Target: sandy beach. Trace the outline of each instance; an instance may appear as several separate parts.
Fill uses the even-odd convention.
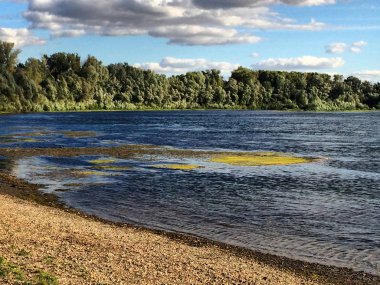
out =
[[[156,234],[141,230],[110,225],[84,218],[72,213],[66,213],[61,210],[40,205],[8,196],[0,195],[0,252],[4,260],[15,265],[23,272],[26,280],[32,280],[36,273],[43,271],[57,277],[59,284],[322,284],[303,277],[256,262],[254,260],[235,256],[216,246],[191,246]],[[11,272],[7,277],[0,277],[0,284],[18,284]]]

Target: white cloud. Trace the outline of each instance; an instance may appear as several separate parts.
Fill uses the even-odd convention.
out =
[[[363,80],[366,80],[374,82],[380,82],[380,70],[363,70],[365,71],[360,71],[353,73],[353,75]]]
[[[343,59],[339,57],[335,58],[331,58],[308,56],[301,56],[303,57],[291,58],[270,58],[259,62],[251,66],[255,69],[281,70],[285,71],[290,70],[301,70],[312,71],[322,69],[328,69],[341,67],[345,63]]]
[[[359,53],[363,50],[361,48],[355,47],[350,47],[349,50],[350,52],[355,53]]]
[[[256,58],[260,57],[260,54],[256,52],[253,52],[251,55],[251,57]]]
[[[366,46],[368,43],[364,41],[360,41],[352,43],[352,46],[355,47],[361,48],[362,47]]]
[[[220,8],[225,9],[229,9],[239,7],[246,7],[259,6],[279,4],[283,4],[297,6],[317,6],[322,5],[335,4],[337,0],[205,0],[193,0],[192,2],[196,5],[203,8],[208,9],[216,9]]]
[[[151,36],[168,38],[170,44],[189,45],[215,45],[228,44],[251,43],[255,43],[260,42],[261,38],[251,35],[247,34],[241,34],[234,29],[212,28],[205,28],[201,26],[174,26],[170,27],[164,27],[158,28],[154,30],[149,33]]]
[[[215,69],[220,70],[223,75],[228,75],[232,70],[237,69],[240,65],[226,62],[211,61],[206,59],[200,58],[195,59],[185,58],[181,58],[167,57],[158,62],[151,62],[139,64],[135,64],[134,66],[139,68],[152,70],[158,73],[171,75],[174,74],[183,74],[190,71],[202,71],[206,70]]]
[[[345,43],[333,43],[327,46],[326,47],[326,52],[328,53],[339,54],[344,53],[347,49],[348,45]]]
[[[270,30],[291,30],[314,31],[324,30],[327,26],[325,23],[319,22],[312,18],[309,23],[301,24],[296,23],[294,20],[285,18],[280,18],[275,21],[270,17],[246,18],[242,15],[240,25],[250,27],[257,29]]]
[[[363,47],[365,47],[368,43],[364,41],[360,41],[356,42],[352,43],[352,44],[349,50],[351,50],[349,51],[355,53],[359,53],[361,52]]]
[[[207,1],[187,0],[82,0],[71,1],[65,0],[29,0],[28,10],[24,13],[24,17],[31,22],[31,29],[45,29],[50,31],[52,37],[68,37],[91,34],[114,36],[149,35],[156,37],[166,38],[170,44],[189,45],[211,45],[249,43],[257,43],[260,39],[251,32],[256,29],[271,30],[320,30],[326,28],[326,24],[313,19],[309,22],[303,23],[283,17],[271,9],[271,5],[280,4],[303,6],[311,6],[336,3],[334,0],[211,0]],[[239,32],[243,30],[247,32]]]
[[[16,29],[8,28],[1,28],[0,26],[0,40],[14,43],[17,48],[30,45],[41,45],[45,43],[45,40],[44,40],[33,35],[33,33],[29,30],[25,28]]]
[[[0,0],[0,4],[2,2],[7,2],[20,3],[24,3],[28,1],[26,0]]]
[[[360,53],[362,50],[367,44],[367,42],[363,41],[358,41],[348,45],[350,44],[344,43],[333,43],[326,46],[326,53],[341,54],[348,51],[354,53]]]
[[[336,2],[336,0],[279,0],[285,4],[303,6],[315,6],[326,5],[335,4]]]
[[[51,36],[52,38],[67,37],[77,37],[86,34],[86,31],[82,29],[83,30],[78,29],[76,30],[61,30],[63,31],[58,30],[52,31]]]

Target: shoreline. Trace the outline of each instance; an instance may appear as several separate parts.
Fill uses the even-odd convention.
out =
[[[346,114],[355,113],[376,113],[380,112],[380,109],[368,109],[338,110],[315,110],[289,109],[282,110],[272,109],[259,109],[237,108],[214,108],[216,109],[210,108],[209,109],[203,108],[173,109],[169,109],[161,108],[163,109],[145,108],[139,108],[135,109],[98,109],[90,110],[92,109],[76,110],[47,111],[31,112],[0,112],[0,116],[13,115],[41,114],[69,113],[88,113],[95,112],[93,113],[114,112],[187,112],[196,111],[201,112],[214,111],[218,112],[227,111],[235,112],[233,111],[242,112],[268,112],[291,113],[306,113],[304,114],[313,113],[348,113]]]
[[[19,199],[45,207],[46,206],[56,209],[64,215],[73,215],[81,219],[114,227],[121,230],[131,230],[139,233],[152,235],[164,238],[179,245],[183,245],[195,249],[218,249],[235,258],[239,258],[261,264],[283,272],[288,272],[305,281],[313,282],[309,284],[345,284],[349,285],[354,284],[380,284],[380,277],[363,272],[355,271],[353,269],[337,267],[301,261],[285,257],[264,253],[257,251],[210,240],[205,238],[198,237],[186,234],[151,229],[123,223],[116,223],[94,216],[90,216],[71,208],[59,202],[57,197],[52,194],[44,194],[39,191],[40,186],[34,185],[0,172],[0,197],[14,197],[11,199]],[[282,283],[262,283],[265,284],[284,284]]]

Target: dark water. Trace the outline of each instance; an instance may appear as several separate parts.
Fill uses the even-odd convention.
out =
[[[380,113],[294,113],[272,112],[202,111],[180,112],[136,112],[41,114],[6,116],[0,117],[0,147],[53,147],[72,146],[81,147],[110,146],[126,144],[149,144],[179,148],[210,150],[270,151],[283,152],[304,156],[324,157],[328,160],[305,164],[283,166],[245,167],[206,163],[189,159],[159,158],[166,163],[186,162],[199,164],[206,167],[189,171],[152,168],[150,161],[118,159],[113,161],[108,157],[81,157],[69,158],[37,157],[20,160],[15,165],[14,172],[21,177],[33,182],[47,184],[46,191],[54,191],[68,204],[84,211],[116,221],[122,221],[156,228],[189,233],[228,243],[303,260],[348,267],[380,275]],[[101,175],[91,175],[79,178],[70,176],[67,171],[91,169],[91,159],[109,159],[113,165],[131,168],[125,171],[107,171]],[[97,135],[88,137],[70,137],[64,135],[63,131],[95,131]],[[72,191],[60,192],[65,187]]]

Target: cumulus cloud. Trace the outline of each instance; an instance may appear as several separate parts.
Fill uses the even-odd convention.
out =
[[[239,34],[239,32],[234,29],[212,28],[205,28],[201,26],[174,26],[170,27],[163,27],[155,29],[149,33],[151,36],[168,38],[170,44],[189,45],[214,45],[227,44],[250,43],[256,43],[260,41],[260,38],[252,35],[246,34]]]
[[[52,38],[69,37],[77,37],[86,34],[86,31],[82,29],[73,30],[67,29],[69,30],[58,30],[52,31],[51,36]]]
[[[198,6],[207,9],[219,9],[217,8],[227,9],[239,7],[247,7],[258,6],[278,4],[284,4],[298,6],[316,6],[330,4],[335,4],[337,0],[206,0],[208,1],[200,0],[193,0],[193,3]]]
[[[293,19],[284,18],[271,10],[270,5],[281,4],[301,6],[310,6],[328,4],[333,4],[335,0],[212,0],[208,1],[186,0],[84,0],[69,1],[65,0],[29,0],[28,10],[23,14],[26,19],[30,21],[32,29],[45,29],[50,31],[52,37],[71,37],[86,34],[93,34],[113,36],[144,35],[150,35],[156,37],[166,38],[170,44],[189,45],[211,45],[253,43],[259,42],[260,38],[251,33],[254,29],[273,30],[319,30],[325,28],[326,24],[313,19],[309,22],[299,23]]]
[[[2,41],[11,42],[15,44],[15,47],[19,47],[18,48],[29,45],[41,45],[45,43],[45,40],[44,40],[33,35],[33,33],[29,30],[25,28],[16,29],[8,28],[1,28],[0,26],[0,40]]]
[[[347,49],[348,45],[345,43],[333,43],[326,46],[326,52],[328,53],[339,54],[344,53]]]
[[[351,48],[350,46],[350,51],[354,53],[360,53],[362,51],[363,47],[365,47],[368,43],[364,41],[360,41],[352,43]]]
[[[2,2],[7,2],[20,3],[24,3],[28,1],[26,0],[0,0],[0,4]]]
[[[215,69],[220,70],[223,75],[228,75],[232,70],[237,69],[240,65],[226,62],[211,61],[206,59],[201,58],[195,59],[185,58],[181,58],[167,57],[158,62],[152,62],[139,64],[135,64],[135,66],[143,69],[147,69],[152,70],[158,73],[171,75],[176,74],[183,74],[190,71],[202,71],[206,70]]]
[[[364,41],[360,41],[352,43],[352,46],[356,47],[360,47],[358,48],[366,46],[368,43]]]
[[[345,63],[343,59],[339,57],[335,58],[330,58],[310,56],[301,56],[303,57],[289,58],[270,58],[259,62],[251,66],[255,69],[281,70],[285,71],[292,70],[301,70],[312,71],[322,69],[328,69],[341,67]]]
[[[366,80],[374,82],[380,82],[380,70],[365,70],[363,71],[359,71],[354,73],[353,75],[363,80]]]
[[[333,43],[326,46],[326,53],[339,54],[341,54],[348,51],[351,52],[356,53],[360,53],[362,50],[367,44],[367,42],[363,41],[358,41],[351,44],[343,43]]]
[[[285,4],[291,5],[304,6],[315,6],[326,5],[335,4],[336,2],[336,0],[280,0],[276,2],[281,2]]]

